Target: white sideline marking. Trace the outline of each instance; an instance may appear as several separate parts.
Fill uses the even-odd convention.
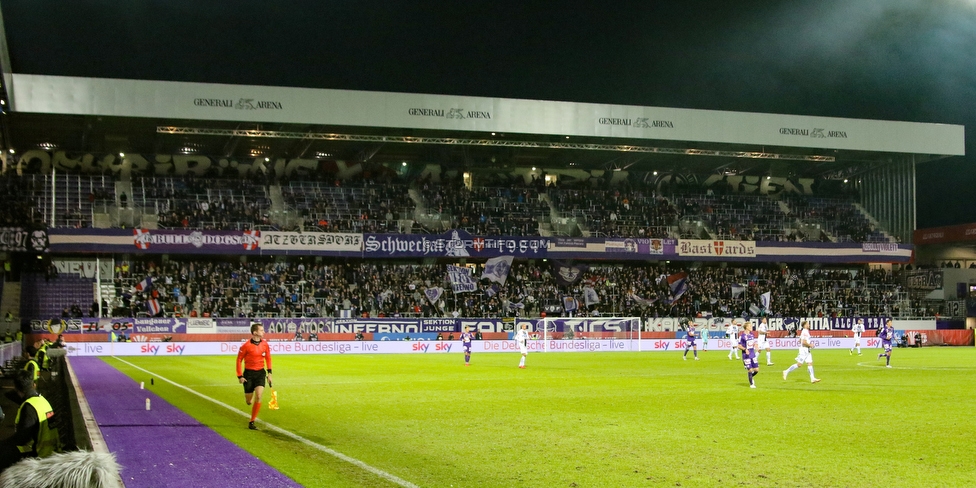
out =
[[[374,467],[356,459],[329,448],[316,443],[301,436],[258,419],[260,423],[278,433],[298,441],[308,446],[347,462],[400,486],[411,488],[419,488],[417,485]],[[250,418],[248,414],[234,407],[205,395],[131,363],[116,356],[111,356],[119,361],[162,380],[220,406],[239,414],[246,418]]]

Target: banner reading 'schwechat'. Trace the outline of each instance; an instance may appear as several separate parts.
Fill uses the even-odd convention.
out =
[[[420,257],[494,257],[504,255],[526,258],[545,258],[550,239],[537,236],[474,236],[463,230],[452,230],[440,235],[418,234],[364,234],[363,258]]]

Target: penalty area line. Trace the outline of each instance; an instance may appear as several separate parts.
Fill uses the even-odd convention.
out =
[[[258,421],[273,431],[297,441],[317,450],[341,460],[347,462],[397,485],[409,488],[420,488],[414,484],[342,453],[321,445],[292,432],[283,429],[258,418]],[[160,379],[170,384],[200,397],[208,401],[239,414],[245,418],[249,418],[248,414],[232,406],[210,397],[138,366],[119,357],[113,356],[113,358],[136,369]]]

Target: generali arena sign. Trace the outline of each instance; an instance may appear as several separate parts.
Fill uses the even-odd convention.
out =
[[[13,73],[8,76],[9,109],[16,112],[95,116],[140,117],[181,120],[210,120],[357,127],[371,127],[530,134],[683,141],[947,155],[965,155],[964,126],[957,125],[757,113],[447,95],[257,86],[145,80],[70,77]]]
[[[431,354],[462,353],[461,341],[323,341],[317,342],[285,341],[269,341],[272,354],[294,355],[299,354]],[[77,343],[71,342],[67,349],[68,356],[145,356],[236,355],[242,342],[142,342],[103,342]],[[649,339],[645,340],[627,339],[597,340],[540,340],[529,340],[529,351],[536,352],[669,352],[682,351],[687,343],[685,339]],[[515,341],[509,340],[495,341],[472,341],[472,352],[517,353],[519,349]],[[854,338],[813,338],[812,342],[816,348],[841,349],[854,347]],[[798,339],[771,339],[772,349],[797,349]],[[707,349],[727,352],[733,343],[726,339],[711,339]],[[862,346],[869,348],[878,346],[878,338],[862,339]],[[702,350],[704,345],[699,341],[698,348]]]

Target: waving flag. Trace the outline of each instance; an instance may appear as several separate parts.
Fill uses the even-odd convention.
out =
[[[580,264],[576,265],[569,264],[558,260],[551,260],[554,272],[554,276],[558,284],[564,286],[570,286],[575,284],[580,281],[584,272],[588,269],[587,265]]]
[[[566,312],[572,312],[578,310],[579,306],[579,302],[576,298],[569,296],[564,296],[563,299],[563,307]]]
[[[656,297],[653,299],[644,299],[632,291],[629,296],[634,301],[640,306],[645,308],[651,305],[656,302],[658,298]]]
[[[145,279],[135,285],[135,290],[140,292],[145,290],[152,286],[152,281],[151,277],[146,277]]]
[[[668,276],[667,279],[671,292],[671,301],[672,303],[678,300],[688,289],[687,281],[688,273],[686,272],[680,272]]]
[[[512,256],[500,256],[491,258],[486,262],[484,271],[480,279],[487,279],[498,283],[504,285],[511,268],[514,257]]]
[[[160,305],[157,299],[151,299],[146,302],[147,308],[151,316],[155,316],[159,314],[162,310]]]
[[[760,297],[763,309],[765,309],[767,313],[771,312],[770,306],[771,302],[771,292],[766,292],[762,294],[761,293]]]
[[[442,287],[434,287],[425,289],[425,295],[428,300],[431,304],[436,304],[443,294],[444,290]]]
[[[498,293],[500,289],[498,284],[494,284],[485,290],[485,293],[489,298],[494,296]]]
[[[583,288],[584,303],[588,307],[594,304],[600,303],[600,299],[598,293],[592,286],[587,286]]]
[[[447,265],[448,272],[453,291],[456,293],[472,292],[477,289],[477,284],[472,277],[469,268],[451,265]]]
[[[738,283],[734,283],[730,285],[731,289],[732,299],[737,298],[745,292],[747,287]]]

